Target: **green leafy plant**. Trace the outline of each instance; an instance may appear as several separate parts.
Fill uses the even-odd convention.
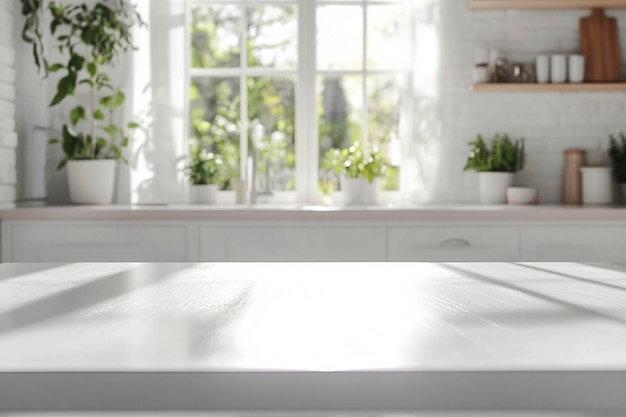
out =
[[[116,112],[124,103],[126,97],[121,90],[112,85],[106,68],[114,64],[114,58],[133,48],[131,29],[135,24],[145,25],[140,16],[126,0],[101,0],[88,7],[86,3],[66,5],[52,1],[48,5],[32,0],[22,0],[23,7],[22,11],[26,19],[22,37],[25,41],[33,44],[33,52],[37,66],[44,69],[46,74],[61,72],[62,76],[57,83],[56,92],[49,106],[55,106],[74,96],[80,86],[87,88],[89,93],[89,104],[86,108],[79,104],[69,111],[69,123],[63,125],[61,138],[52,138],[49,143],[60,143],[66,156],[56,168],[61,169],[69,159],[112,159],[125,160],[121,149],[128,146],[130,135],[139,125],[133,121],[120,128],[114,121]],[[50,46],[59,51],[63,59],[50,65],[44,54],[40,16],[46,10],[50,15]]]
[[[190,182],[194,185],[198,185],[219,184],[223,179],[225,169],[225,165],[222,156],[208,151],[199,143],[195,143],[190,146],[190,161],[187,167],[187,172]]]
[[[472,170],[480,172],[509,172],[514,173],[523,169],[526,161],[525,150],[525,143],[524,138],[513,140],[506,134],[502,135],[496,134],[492,140],[490,148],[479,133],[476,140],[469,143],[472,148],[463,171]]]
[[[340,150],[332,148],[325,154],[322,160],[321,168],[333,171],[339,174],[344,174],[349,178],[365,178],[371,183],[375,178],[384,176],[387,171],[389,164],[387,160],[380,150],[376,147],[370,149],[364,150],[359,142],[355,142],[352,146]]]
[[[626,136],[622,131],[619,134],[620,139],[618,140],[614,135],[610,135],[610,141],[608,153],[612,163],[614,177],[618,183],[622,184],[626,183]]]

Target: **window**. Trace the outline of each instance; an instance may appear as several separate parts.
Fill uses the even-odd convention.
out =
[[[188,9],[189,45],[189,137],[212,152],[221,154],[228,167],[221,187],[231,191],[235,177],[250,177],[250,158],[257,149],[257,189],[271,192],[276,200],[310,202],[319,200],[318,181],[331,180],[340,191],[340,184],[335,174],[323,168],[322,160],[329,149],[349,147],[356,142],[381,148],[392,164],[381,184],[384,191],[398,190],[399,152],[399,106],[404,53],[401,40],[402,2],[358,0],[342,1],[280,0],[269,1],[243,0],[219,1],[197,0]]]

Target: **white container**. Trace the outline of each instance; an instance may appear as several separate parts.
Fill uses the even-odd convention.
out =
[[[612,177],[612,169],[609,167],[581,167],[582,179],[582,190],[583,196],[582,200],[584,205],[608,205],[613,202]]]
[[[375,178],[371,184],[366,178],[352,178],[344,177],[342,185],[344,200],[344,205],[372,205],[377,204],[378,200],[379,178]]]
[[[479,182],[479,190],[480,202],[483,204],[506,204],[506,190],[512,185],[514,174],[506,172],[478,172]]]
[[[509,187],[507,190],[507,200],[508,204],[519,205],[538,204],[538,194],[536,188],[524,187]]]
[[[116,168],[117,161],[110,159],[96,159],[94,160],[71,160],[67,162],[67,173],[70,201],[75,204],[111,204],[113,200]]]
[[[473,73],[473,82],[476,83],[485,83],[489,81],[489,73],[488,66],[486,65],[475,65]]]
[[[585,75],[585,59],[583,55],[569,55],[569,83],[580,83],[584,81]]]
[[[210,184],[208,185],[190,185],[190,203],[199,204],[216,204],[217,198],[218,184]]]
[[[550,81],[550,59],[548,55],[538,55],[536,58],[536,78],[538,83],[546,83]]]
[[[565,55],[556,54],[551,56],[551,83],[565,83],[567,79],[567,59]]]

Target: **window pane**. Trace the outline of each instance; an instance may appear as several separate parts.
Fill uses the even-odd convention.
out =
[[[191,80],[190,95],[190,135],[204,146],[208,151],[222,155],[225,163],[225,171],[221,189],[232,189],[232,179],[239,176],[240,150],[239,142],[240,128],[240,91],[238,78],[219,78],[195,78]]]
[[[238,67],[240,63],[240,33],[241,10],[238,6],[228,5],[212,5],[194,8],[191,11],[191,66],[197,68],[222,67]]]
[[[367,55],[367,65],[369,69],[402,69],[408,52],[405,48],[402,36],[402,18],[404,10],[402,6],[384,5],[368,6]]]
[[[381,181],[381,188],[385,190],[398,190],[398,171],[400,146],[399,139],[400,86],[398,77],[390,75],[377,75],[367,77],[367,88],[369,113],[368,117],[369,143],[380,148],[389,160],[392,166],[387,172],[387,176]]]
[[[322,168],[324,155],[332,148],[339,149],[348,148],[353,142],[362,141],[363,99],[362,77],[354,75],[344,75],[342,76],[330,76],[318,77],[318,115],[320,166],[320,180],[333,179],[335,183],[335,189],[339,190],[338,178],[332,173],[326,171]]]
[[[348,69],[359,70],[363,67],[363,9],[359,6],[349,6],[329,5],[318,7],[317,12],[317,67],[322,70],[344,70]]]
[[[281,77],[250,77],[248,82],[249,106],[248,110],[251,127],[255,119],[262,127],[262,135],[258,141],[258,153],[257,186],[259,190],[270,190],[274,191],[295,190],[295,144],[294,140],[295,124],[295,82],[293,78]],[[255,144],[256,139],[252,133],[251,138],[251,144]]]
[[[249,67],[270,67],[293,68],[297,65],[297,14],[295,6],[257,6],[249,9],[248,37],[251,47],[249,59]]]

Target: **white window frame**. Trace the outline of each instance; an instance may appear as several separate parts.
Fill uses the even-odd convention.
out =
[[[296,191],[274,192],[271,203],[318,203],[322,201],[322,195],[317,188],[319,173],[319,141],[317,111],[317,77],[327,75],[356,75],[362,77],[362,87],[364,103],[362,126],[363,137],[368,138],[368,119],[369,111],[367,91],[367,76],[372,74],[393,75],[398,74],[401,70],[370,70],[366,68],[367,56],[367,6],[402,4],[402,0],[392,1],[350,0],[188,0],[186,9],[185,41],[185,121],[185,139],[189,139],[189,87],[192,77],[228,76],[239,77],[242,97],[240,108],[240,147],[242,159],[240,166],[240,176],[246,177],[246,163],[248,152],[248,111],[247,78],[251,76],[287,76],[295,78],[295,155],[296,159],[295,174]],[[298,23],[298,55],[297,68],[292,70],[261,67],[248,68],[247,55],[244,51],[247,40],[246,22],[241,19],[241,68],[191,68],[189,39],[191,24],[191,11],[193,7],[208,4],[239,4],[243,8],[253,5],[279,5],[292,4],[297,7]],[[363,26],[362,67],[358,70],[318,70],[316,60],[317,53],[316,26],[317,9],[319,5],[339,5],[362,6]],[[384,204],[401,202],[400,190],[379,192],[379,203]],[[218,198],[218,202],[234,202],[235,196],[233,191],[223,191]],[[334,201],[342,201],[343,192],[334,192]]]

